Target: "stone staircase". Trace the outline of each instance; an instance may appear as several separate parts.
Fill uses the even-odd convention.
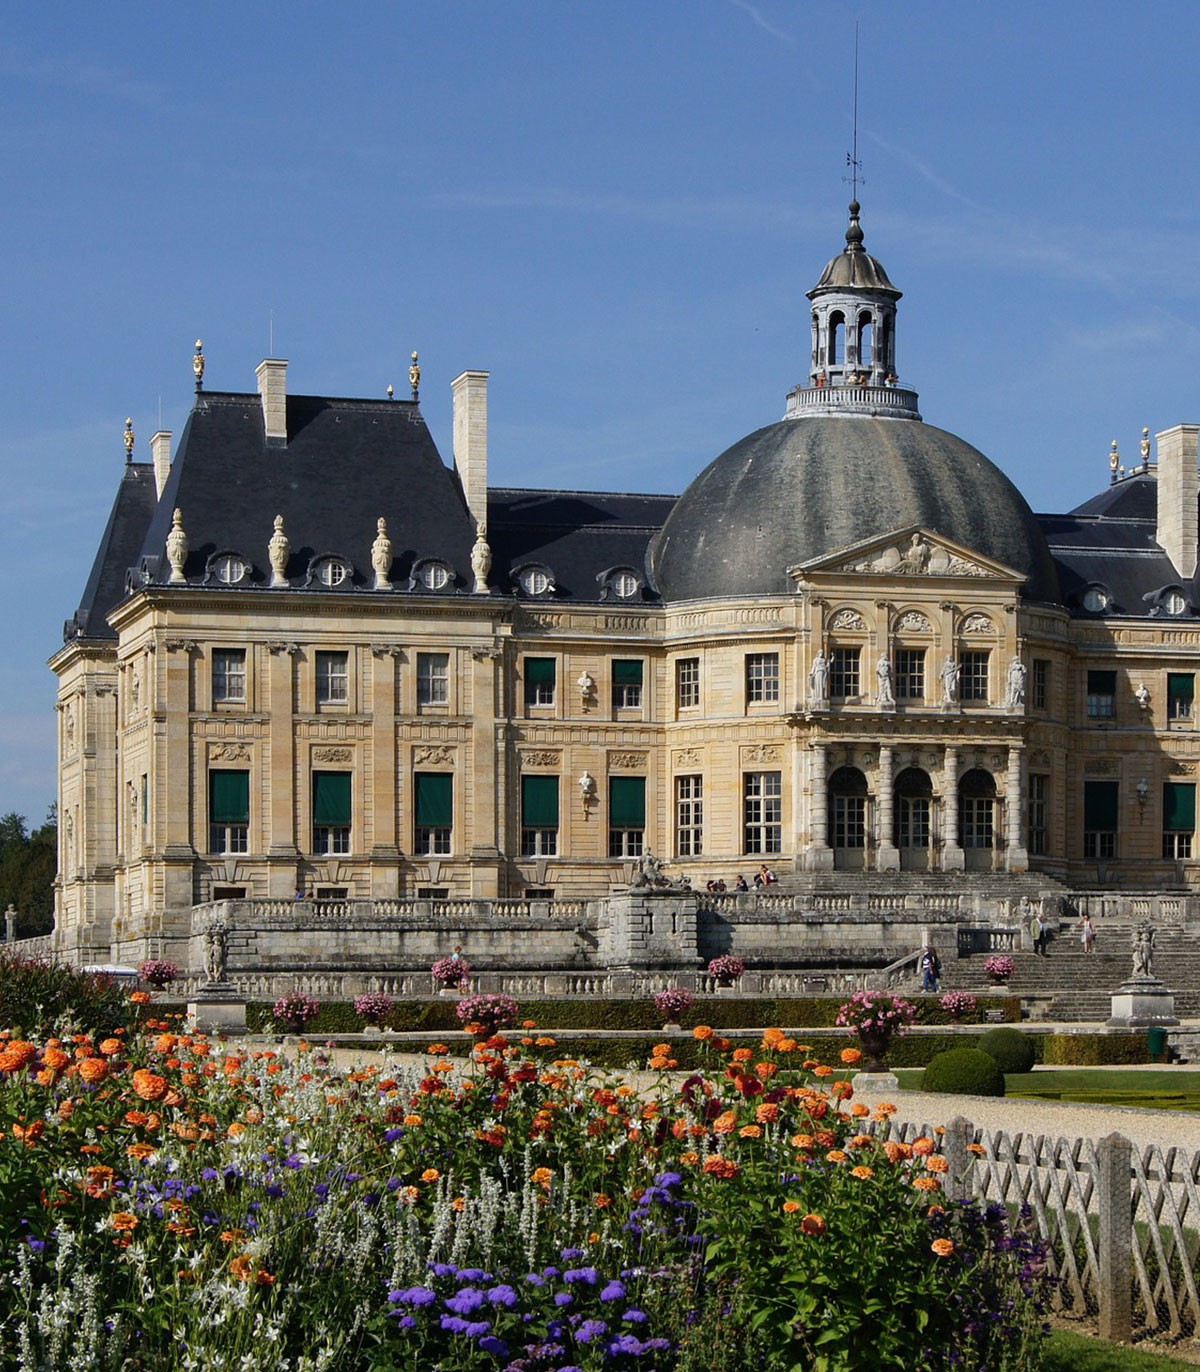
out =
[[[1045,957],[1024,950],[1012,953],[1017,966],[1009,987],[1018,995],[1044,997],[1044,1018],[1059,1021],[1104,1021],[1111,1012],[1111,993],[1130,976],[1132,967],[1131,943],[1132,925],[1113,922],[1099,925],[1094,953],[1085,956],[1074,927],[1065,925],[1056,937],[1051,937]],[[1175,1013],[1181,1019],[1200,1017],[1200,939],[1179,929],[1158,929],[1152,970],[1175,995]],[[985,953],[975,953],[955,961],[944,960],[942,989],[965,989],[977,994],[995,992],[984,970]]]
[[[773,893],[797,895],[891,895],[901,898],[906,895],[980,894],[995,898],[1021,898],[1069,894],[1070,888],[1054,878],[1038,873],[972,872],[901,872],[897,873],[836,871],[832,872],[781,872],[778,881],[769,888]]]

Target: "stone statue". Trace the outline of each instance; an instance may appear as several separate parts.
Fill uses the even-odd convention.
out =
[[[1153,926],[1143,925],[1132,933],[1133,973],[1134,978],[1144,977],[1148,978],[1153,976],[1152,967],[1153,947],[1156,930]]]
[[[879,708],[894,708],[895,702],[892,686],[892,669],[889,657],[884,653],[879,656],[876,666],[876,676],[877,680],[876,703]]]
[[[371,547],[371,562],[375,575],[374,590],[390,589],[391,584],[388,573],[391,567],[393,550],[391,541],[387,534],[386,520],[380,516],[377,522],[377,535]]]
[[[177,507],[173,512],[172,527],[166,539],[166,551],[171,570],[169,582],[173,584],[186,583],[184,569],[189,549],[188,538],[182,526],[182,512]]]
[[[274,521],[274,531],[268,545],[268,553],[272,574],[270,583],[272,587],[283,587],[288,585],[286,569],[290,551],[290,543],[284,531],[284,520],[282,515],[276,515]]]
[[[810,702],[814,705],[824,704],[827,699],[829,667],[829,662],[822,651],[818,651],[809,673]]]
[[[477,524],[477,537],[471,552],[471,565],[475,583],[473,589],[474,593],[484,594],[489,590],[487,578],[492,564],[492,556],[490,548],[486,540],[484,524],[480,520]]]
[[[647,849],[643,854],[639,862],[639,870],[632,884],[635,889],[651,888],[660,890],[671,888],[673,884],[663,872],[664,862]]]
[[[947,656],[943,663],[940,674],[942,686],[942,703],[947,706],[956,703],[958,696],[960,669],[956,660],[951,656]]]
[[[1140,450],[1141,464],[1144,469],[1148,467],[1150,460],[1151,446],[1148,428],[1144,427],[1142,431],[1142,436],[1140,442]]]
[[[924,540],[919,532],[914,532],[911,537],[910,544],[902,555],[898,570],[903,573],[916,574],[924,572],[929,559],[931,550],[929,544]]]
[[[1027,670],[1020,657],[1015,657],[1012,662],[1008,671],[1006,709],[1015,710],[1024,706],[1025,699]]]
[[[205,965],[207,978],[210,983],[223,983],[225,979],[228,949],[228,936],[226,926],[219,922],[215,922],[207,928],[205,935]]]
[[[1139,706],[1140,711],[1147,711],[1151,698],[1151,694],[1144,682],[1141,682],[1134,694]]]

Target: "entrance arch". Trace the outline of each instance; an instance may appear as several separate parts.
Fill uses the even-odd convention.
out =
[[[893,829],[893,843],[899,851],[901,870],[925,871],[932,867],[933,840],[933,786],[929,774],[919,767],[908,767],[897,775],[894,788]]]
[[[981,768],[973,768],[959,779],[959,834],[967,870],[991,870],[994,865],[994,855],[1000,830],[997,813],[998,799],[995,780],[991,773]]]
[[[855,767],[843,766],[834,771],[828,782],[828,826],[829,842],[834,854],[834,867],[838,870],[864,870],[866,866],[869,791],[865,774]]]

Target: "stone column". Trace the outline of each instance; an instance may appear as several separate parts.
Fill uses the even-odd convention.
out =
[[[165,722],[158,731],[157,780],[160,790],[155,795],[155,808],[159,816],[155,831],[164,843],[162,913],[164,933],[169,912],[174,911],[180,924],[189,927],[193,890],[193,834],[200,806],[208,812],[200,787],[207,787],[207,757],[196,758],[194,791],[193,786],[193,743],[191,732],[193,654],[197,645],[191,641],[166,641],[165,683],[162,697]],[[207,848],[207,838],[200,839],[203,847]],[[129,807],[124,808],[128,820]]]
[[[271,644],[266,662],[266,710],[268,721],[267,755],[263,762],[267,767],[266,835],[269,863],[268,886],[270,896],[279,899],[290,898],[297,889],[299,875],[297,865],[300,854],[296,839],[296,828],[300,820],[300,808],[297,804],[296,783],[294,675],[294,649],[284,644]],[[301,785],[309,785],[306,777]]]
[[[881,744],[879,753],[877,806],[879,818],[879,833],[876,854],[876,869],[883,872],[899,871],[899,851],[893,842],[894,772],[894,749],[890,746]]]
[[[502,811],[497,802],[497,762],[496,749],[498,676],[503,659],[497,649],[473,649],[471,656],[471,698],[468,706],[472,721],[470,749],[471,783],[474,801],[469,832],[472,898],[498,897],[499,893]],[[466,786],[466,777],[456,778],[456,785]]]
[[[827,823],[827,758],[825,746],[818,744],[811,747],[810,758],[809,812],[810,840],[806,856],[806,866],[808,870],[833,870],[833,853],[828,844]]]
[[[368,712],[371,722],[370,760],[371,876],[372,895],[377,898],[393,898],[399,895],[399,866],[400,850],[397,833],[397,789],[398,779],[396,729],[396,682],[398,649],[390,645],[372,644],[371,649],[371,695]]]
[[[965,867],[964,854],[959,842],[958,823],[958,748],[947,746],[945,750],[944,767],[941,868],[945,871],[962,871]]]
[[[1025,872],[1029,866],[1027,849],[1022,842],[1023,816],[1022,797],[1022,772],[1023,750],[1020,746],[1011,746],[1008,752],[1006,783],[1006,858],[1008,871]]]

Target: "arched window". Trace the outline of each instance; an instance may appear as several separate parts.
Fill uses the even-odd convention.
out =
[[[892,318],[886,315],[881,322],[879,345],[877,353],[879,366],[889,373],[895,371],[893,348]]]
[[[976,768],[965,773],[959,782],[960,840],[964,849],[991,849],[996,846],[995,817],[997,793],[994,777],[984,769]]]
[[[845,322],[844,315],[839,311],[834,311],[829,318],[829,334],[828,347],[829,361],[832,366],[841,365],[845,358]]]
[[[868,787],[865,775],[857,768],[843,766],[834,771],[828,783],[829,801],[829,831],[834,849],[863,849],[866,845]]]
[[[859,315],[858,321],[857,352],[859,364],[865,367],[873,366],[873,324],[871,314],[864,312]]]

